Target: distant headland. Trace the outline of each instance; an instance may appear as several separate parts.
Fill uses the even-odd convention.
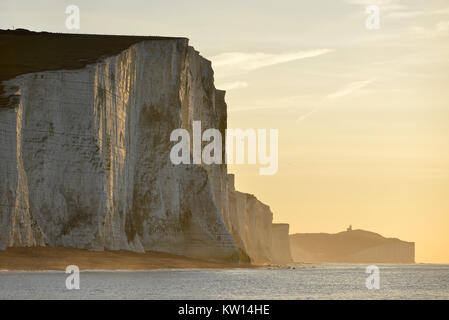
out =
[[[396,238],[386,238],[376,233],[363,230],[353,230],[351,225],[346,231],[334,234],[322,233],[300,233],[290,235],[290,242],[292,257],[295,262],[322,263],[415,263],[415,243],[403,241]]]

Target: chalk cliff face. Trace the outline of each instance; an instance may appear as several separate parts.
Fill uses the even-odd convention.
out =
[[[272,262],[279,264],[287,264],[293,262],[291,255],[290,249],[289,232],[289,224],[272,224],[272,244],[271,248],[272,256]]]
[[[114,55],[80,69],[47,71],[23,74],[3,83],[5,96],[16,95],[15,103],[7,108],[0,108],[0,159],[0,248],[12,246],[44,246],[83,248],[92,250],[119,249],[138,251],[153,250],[211,259],[235,260],[238,256],[238,249],[222,218],[228,216],[228,197],[225,165],[173,165],[170,161],[170,133],[177,128],[191,129],[193,120],[201,120],[203,128],[226,128],[226,106],[223,92],[216,90],[213,83],[213,73],[210,63],[189,46],[186,39],[154,40],[142,41]],[[270,216],[270,210],[250,199],[244,204],[249,208],[256,206]],[[245,239],[250,251],[253,246],[263,248],[265,242]],[[262,259],[269,254],[262,250],[258,257]],[[258,224],[258,218],[247,216],[254,224]],[[266,235],[271,235],[271,225]]]
[[[211,128],[219,129],[224,138],[227,125],[225,91],[215,90],[211,62],[203,58],[182,38],[70,35],[0,30],[0,39],[7,50],[0,51],[0,247],[45,246],[101,250],[160,251],[207,259],[237,260],[261,264],[291,262],[288,244],[288,225],[272,225],[273,215],[269,207],[252,195],[235,191],[233,175],[227,176],[227,165],[172,165],[169,155],[174,143],[169,140],[174,129],[184,128],[193,136],[193,121],[201,121],[202,131]],[[56,50],[32,52],[31,47],[38,44]]]
[[[378,234],[362,230],[352,230],[335,234],[318,233],[290,235],[290,243],[292,255],[295,262],[326,263],[415,263],[415,244],[412,242],[407,242],[392,238],[385,238]]]
[[[230,174],[228,177],[228,193],[229,209],[224,219],[229,231],[233,236],[237,244],[241,251],[248,255],[251,262],[255,264],[267,264],[273,262],[272,255],[272,226],[273,214],[268,206],[259,201],[256,197],[250,194],[243,193],[235,190],[234,183],[234,175]]]

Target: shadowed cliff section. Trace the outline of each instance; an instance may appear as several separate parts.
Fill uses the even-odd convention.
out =
[[[257,199],[254,195],[237,191],[235,188],[235,178],[234,174],[228,174],[227,179],[227,185],[229,210],[225,211],[224,220],[228,230],[232,235],[241,252],[240,260],[250,262],[257,265],[278,264],[287,264],[292,262],[289,240],[289,225],[273,223],[273,214],[269,206]]]
[[[135,36],[83,34],[72,34],[41,32],[35,32],[24,29],[8,30],[0,30],[0,107],[9,107],[13,102],[14,97],[2,97],[4,92],[2,82],[23,74],[37,72],[66,69],[70,70],[83,68],[88,64],[94,63],[103,57],[116,55],[132,45],[145,40],[152,40],[187,39],[185,38],[150,36]]]
[[[292,263],[293,261],[291,256],[291,252],[289,240],[289,224],[283,223],[273,223],[272,226],[272,243],[271,254],[273,263],[285,264]]]
[[[414,242],[407,242],[394,238],[386,238],[376,233],[362,230],[349,230],[338,234],[316,233],[312,233],[296,234],[290,235],[290,244],[293,258],[295,262],[324,263],[415,263],[415,247]]]

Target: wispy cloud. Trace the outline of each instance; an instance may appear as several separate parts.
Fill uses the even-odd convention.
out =
[[[244,81],[234,81],[236,82],[231,82],[219,84],[218,83],[217,87],[222,90],[228,90],[226,91],[237,89],[241,89],[246,88],[248,87],[248,83]]]
[[[343,88],[327,96],[328,99],[334,99],[343,97],[348,95],[370,84],[376,80],[374,79],[369,79],[371,80],[359,81],[351,83]]]
[[[448,31],[449,31],[449,21],[442,21],[438,23],[437,22],[436,29],[434,29],[438,32],[442,32],[444,33]]]
[[[390,11],[399,10],[404,8],[404,5],[401,4],[401,0],[347,0],[346,2],[353,5],[368,6],[375,5],[379,7],[382,11]]]
[[[422,10],[410,11],[400,11],[392,12],[388,14],[388,17],[397,18],[413,18],[422,16],[426,16],[443,15],[449,14],[449,8],[445,8],[441,9],[431,10],[426,11]]]
[[[227,109],[228,113],[231,112],[238,112],[247,111],[264,110],[269,110],[280,109],[284,109],[291,108],[291,106],[278,106],[274,107],[274,105],[272,106],[263,106],[247,107],[237,108]]]
[[[326,101],[342,98],[351,94],[367,86],[375,81],[375,79],[370,79],[368,80],[353,82],[349,84],[335,92],[328,95],[308,112],[305,114],[299,117],[296,121],[297,124],[316,112],[321,108],[322,108]]]
[[[426,12],[424,11],[395,11],[397,12],[392,12],[387,15],[388,17],[395,18],[411,18],[421,16],[426,14]]]
[[[236,52],[222,53],[215,56],[209,57],[212,62],[215,73],[218,77],[221,77],[239,74],[266,67],[297,60],[314,57],[326,54],[333,50],[328,49],[318,49],[314,50],[300,51],[276,54],[264,53],[250,53]]]
[[[414,18],[422,16],[430,16],[445,15],[449,14],[449,8],[444,8],[429,10],[410,10],[410,6],[405,6],[405,1],[399,0],[346,0],[347,3],[354,5],[366,6],[375,5],[379,7],[382,12],[386,13],[386,16],[390,18]]]
[[[316,100],[316,97],[313,95],[295,95],[293,96],[287,96],[279,97],[272,99],[263,99],[258,101],[253,99],[252,100],[256,103],[250,106],[247,105],[243,107],[239,106],[235,106],[228,108],[228,112],[238,112],[260,110],[270,110],[289,109],[293,108],[297,110],[299,106],[307,105]]]
[[[443,36],[447,36],[449,32],[449,20],[445,20],[447,21],[441,21],[434,25],[434,26],[429,28],[416,26],[410,29],[410,33],[415,36],[427,38],[431,38]]]

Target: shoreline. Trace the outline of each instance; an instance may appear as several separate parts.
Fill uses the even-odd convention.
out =
[[[122,250],[116,251],[90,251],[83,249],[40,247],[12,247],[0,252],[0,273],[13,272],[65,272],[68,265],[77,265],[81,272],[133,272],[166,271],[223,270],[254,269],[270,270],[275,269],[305,269],[328,265],[366,265],[370,263],[319,263],[295,262],[285,265],[264,265],[236,264],[224,262],[202,260],[168,253],[151,251],[143,253]],[[446,264],[423,263],[399,264],[398,265],[444,265]],[[397,265],[393,263],[376,263],[380,265]]]
[[[161,270],[217,269],[241,269],[258,268],[258,266],[246,264],[237,264],[215,261],[209,261],[161,252],[150,252],[140,253],[122,250],[118,251],[90,251],[81,249],[61,248],[39,247],[12,247],[0,252],[0,272],[56,272],[60,271],[65,272],[67,266],[72,265],[77,265],[82,272],[141,272]]]

